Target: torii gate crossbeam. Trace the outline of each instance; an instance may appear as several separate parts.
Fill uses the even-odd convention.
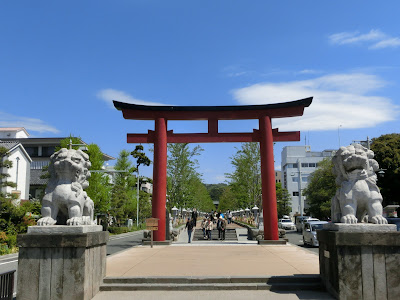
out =
[[[159,225],[158,230],[154,232],[154,241],[165,241],[165,235],[166,217],[165,213],[167,172],[167,143],[199,143],[232,142],[260,142],[262,190],[262,196],[264,227],[264,240],[278,240],[277,210],[276,199],[273,142],[284,141],[300,141],[300,132],[280,132],[276,129],[272,129],[271,122],[272,118],[294,117],[303,115],[304,109],[312,103],[312,97],[304,99],[289,102],[265,105],[231,106],[150,106],[130,104],[114,101],[114,106],[123,113],[124,119],[149,120],[155,120],[155,131],[149,130],[147,134],[127,134],[127,143],[154,143],[153,176],[153,193],[152,216],[159,219]],[[167,129],[168,120],[208,120],[208,133],[177,134]],[[246,119],[259,119],[259,129],[249,133],[218,133],[218,120],[243,120]]]

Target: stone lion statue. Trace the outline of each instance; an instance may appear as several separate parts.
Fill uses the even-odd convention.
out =
[[[91,165],[88,155],[80,150],[62,148],[62,149],[54,153],[50,158],[50,163],[49,167],[50,179],[45,191],[45,195],[42,202],[42,218],[36,223],[40,226],[44,226],[57,224],[62,225],[93,225],[94,206],[93,201],[89,198],[84,190],[89,186],[88,179],[90,175],[89,169]]]
[[[382,202],[383,198],[377,185],[377,177],[375,173],[379,168],[377,161],[373,159],[374,155],[373,151],[366,148],[359,144],[355,144],[345,147],[340,147],[333,158],[333,172],[336,177],[336,183],[339,187],[332,201],[332,221],[335,222],[354,224],[358,222],[368,222],[378,224],[387,224],[387,220],[382,215]]]

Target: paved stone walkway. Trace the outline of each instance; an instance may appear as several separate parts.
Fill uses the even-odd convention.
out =
[[[202,242],[187,243],[187,233],[183,230],[180,240],[170,246],[141,246],[129,249],[107,258],[107,277],[183,276],[189,277],[210,276],[291,276],[301,274],[319,274],[319,260],[316,254],[293,245],[258,245],[253,241],[247,241],[245,230],[238,228],[237,233],[240,238],[237,243],[225,243],[225,241],[217,241],[211,244]],[[269,291],[170,291],[166,292],[156,291],[115,292],[101,292],[95,296],[94,300],[111,299],[203,299],[211,297],[219,299],[333,299],[327,293],[310,291],[277,292]]]
[[[146,246],[136,247],[107,258],[107,276],[248,276],[252,275],[259,276],[306,274],[319,274],[319,264],[317,255],[292,245],[277,245],[273,246],[217,244],[200,244],[192,244],[150,247]]]

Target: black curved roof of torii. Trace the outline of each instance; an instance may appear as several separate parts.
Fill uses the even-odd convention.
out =
[[[127,103],[117,101],[113,99],[114,107],[119,110],[126,109],[140,110],[155,111],[222,111],[253,110],[273,109],[282,108],[287,108],[297,106],[308,107],[312,102],[313,97],[309,97],[303,99],[287,102],[270,104],[254,105],[247,105],[225,106],[161,106],[143,105]]]
[[[220,119],[241,119],[243,115],[243,119],[256,117],[259,114],[267,114],[272,116],[270,117],[282,117],[299,116],[303,114],[303,109],[312,103],[313,97],[310,97],[302,99],[288,102],[259,105],[247,105],[225,106],[161,106],[141,105],[121,102],[114,100],[113,102],[116,109],[123,112],[124,118],[129,119],[137,119],[148,120],[153,119],[156,117],[164,117],[172,120],[195,119],[205,119],[214,117]]]

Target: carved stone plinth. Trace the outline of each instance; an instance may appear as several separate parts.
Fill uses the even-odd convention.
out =
[[[19,249],[17,293],[18,300],[33,299],[75,299],[92,299],[99,290],[99,287],[105,275],[106,269],[106,244],[108,240],[108,232],[101,231],[70,234],[72,233],[60,233],[60,226],[50,226],[45,229],[50,232],[52,230],[48,228],[54,227],[54,232],[40,233],[36,232],[23,235],[18,235],[18,242]],[[79,226],[67,226],[74,230],[85,231],[86,229]]]
[[[344,231],[322,230],[317,231],[317,235],[319,243],[319,252],[320,272],[322,280],[326,288],[332,295],[338,299],[400,299],[400,232],[395,231],[395,225],[384,225],[389,227],[389,231],[384,232],[379,229],[380,225],[368,225],[361,228],[354,228],[361,225],[346,225],[355,227],[352,229],[347,227]]]

